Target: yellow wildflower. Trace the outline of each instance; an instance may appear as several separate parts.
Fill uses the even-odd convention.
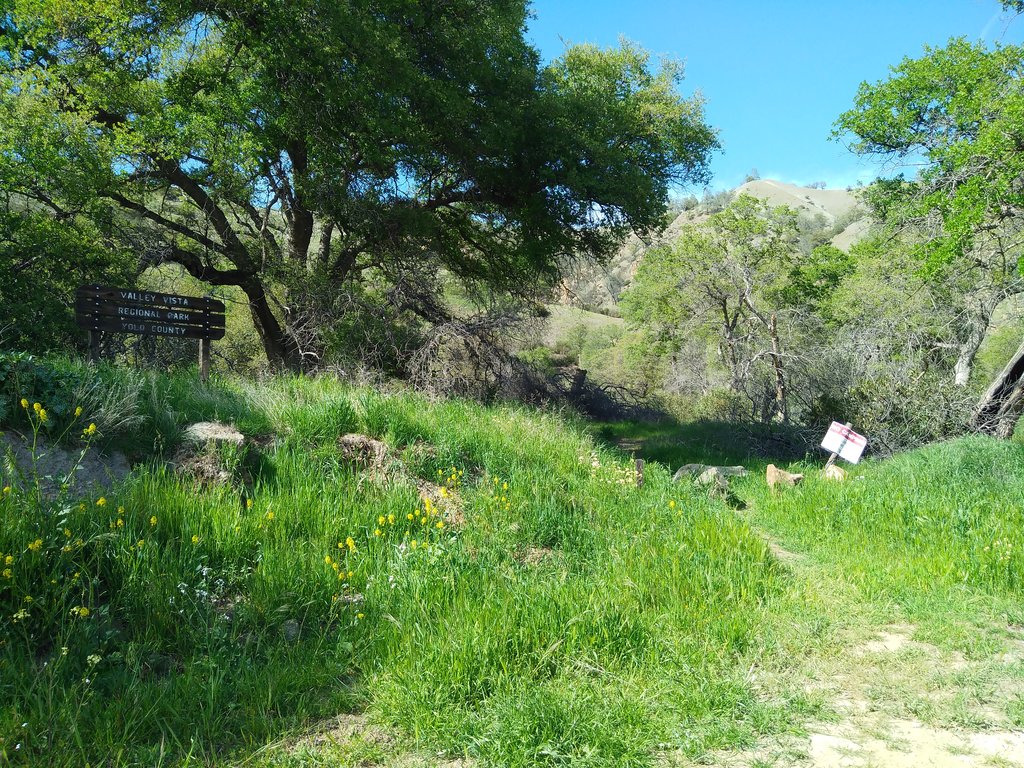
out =
[[[2,575],[3,573],[3,578],[7,579],[11,579],[12,577],[12,570],[9,568],[7,568],[3,570]]]
[[[274,512],[272,511],[268,511],[265,516],[268,521],[272,521],[274,518]]]
[[[443,529],[444,525],[443,521],[438,521],[436,524],[436,528],[439,529]]]
[[[14,560],[14,559],[13,555],[7,555],[4,559],[4,563],[5,565],[9,565],[13,564]]]
[[[82,606],[78,606],[71,609],[70,614],[79,618],[85,618],[89,616],[90,612],[89,608]]]
[[[389,514],[388,517],[388,523],[393,525],[395,523],[395,519],[396,519],[394,514]]]
[[[124,521],[122,518],[118,518],[116,524],[118,528],[123,528],[124,526]]]
[[[200,543],[199,542],[199,536],[197,535],[193,535],[191,539],[193,545]]]
[[[42,406],[39,402],[35,402],[34,404],[33,402],[33,409],[37,414],[42,410]]]
[[[145,541],[140,539],[137,543],[137,548],[142,549],[144,545]]]
[[[410,545],[412,549],[416,549],[418,545],[417,539],[413,539],[410,544]]]
[[[674,500],[670,500],[669,504],[669,508],[675,508],[676,504],[676,503]]]
[[[346,538],[345,544],[350,551],[356,551],[356,547],[355,543],[352,537],[350,536]]]
[[[378,518],[378,524],[382,526],[385,522],[386,518],[382,515],[381,514]]]
[[[364,618],[364,614],[360,612],[361,613],[357,613],[357,618],[358,620],[362,620]]]
[[[151,516],[149,521],[151,526],[152,527],[156,526],[157,522],[157,518],[155,515]]]
[[[350,580],[353,577],[354,573],[353,571],[348,571],[347,576]]]
[[[48,418],[48,415],[45,409],[40,409],[39,412],[39,416],[40,422],[46,422]]]
[[[331,565],[330,564],[332,563],[332,559],[329,555],[325,555],[324,560],[325,564]]]
[[[414,515],[412,513],[408,513],[406,517],[410,521],[414,519]]]
[[[42,539],[37,539],[27,546],[29,550],[34,552],[39,550],[43,545]]]
[[[251,498],[247,498],[246,501],[246,509],[251,509],[253,505],[253,501]]]
[[[70,538],[71,534],[71,533],[70,529],[64,527],[63,532],[66,538]]]
[[[22,398],[20,402],[22,408],[27,409],[29,405],[28,399]]]
[[[79,406],[75,408],[74,415],[76,418],[81,416],[83,412],[83,407]]]
[[[106,505],[107,501],[106,501],[105,497],[100,497],[96,502],[96,506],[102,507]]]
[[[378,529],[375,529],[374,534],[376,537],[380,537],[382,534],[382,532],[380,528],[376,528]]]

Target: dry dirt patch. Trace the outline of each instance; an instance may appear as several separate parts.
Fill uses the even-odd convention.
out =
[[[80,448],[66,448],[41,441],[37,446],[35,469],[47,494],[55,494],[60,484],[72,469],[77,467],[69,485],[72,495],[79,496],[103,491],[126,478],[131,471],[131,467],[125,456],[117,451],[105,456],[93,448],[83,456]],[[30,444],[20,435],[14,432],[0,433],[0,457],[11,454],[15,466],[25,482],[30,482],[33,465]]]

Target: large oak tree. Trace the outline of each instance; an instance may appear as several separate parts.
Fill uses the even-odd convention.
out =
[[[203,282],[242,289],[270,362],[300,368],[304,355],[293,329],[301,317],[303,294],[312,285],[330,290],[400,264],[430,265],[459,279],[511,291],[554,277],[568,256],[606,256],[628,232],[658,227],[672,183],[704,181],[716,134],[704,123],[701,100],[679,94],[680,67],[668,61],[653,71],[648,55],[630,44],[611,50],[575,46],[546,67],[523,37],[529,9],[523,0],[197,0],[8,0],[0,25],[0,185],[60,220],[117,218],[154,259],[177,263]]]

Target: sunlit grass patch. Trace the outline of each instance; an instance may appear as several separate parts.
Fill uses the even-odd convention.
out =
[[[519,407],[427,401],[414,395],[355,390],[327,379],[195,385],[180,377],[154,377],[136,408],[160,438],[129,442],[169,451],[191,420],[220,420],[243,425],[260,439],[244,449],[259,454],[259,470],[244,480],[204,485],[164,464],[159,454],[141,463],[126,483],[98,498],[68,499],[59,520],[49,502],[15,487],[0,502],[0,555],[10,554],[12,575],[0,584],[0,753],[13,762],[75,765],[112,759],[141,764],[232,760],[356,705],[407,738],[410,746],[502,765],[536,765],[570,760],[605,765],[649,765],[658,749],[700,750],[745,738],[776,721],[744,684],[738,661],[761,641],[761,620],[787,583],[762,541],[726,508],[672,483],[666,469],[652,465],[639,489],[632,462],[595,444],[577,422]],[[348,431],[384,439],[393,460],[379,473],[351,463],[337,445]]]

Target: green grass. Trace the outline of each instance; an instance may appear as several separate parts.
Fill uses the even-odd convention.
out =
[[[660,744],[695,754],[777,727],[781,716],[754,698],[736,661],[758,642],[759,619],[786,580],[760,539],[726,509],[686,489],[672,487],[666,469],[651,468],[644,489],[636,489],[630,462],[596,445],[579,424],[524,409],[430,402],[409,394],[386,395],[321,380],[281,380],[258,386],[238,382],[199,387],[186,379],[158,377],[138,400],[154,445],[173,446],[181,426],[194,419],[225,418],[273,436],[251,490],[231,485],[202,489],[155,460],[142,463],[126,484],[105,497],[34,503],[24,481],[0,502],[0,555],[12,557],[12,577],[0,583],[0,755],[11,764],[175,765],[233,762],[339,712],[361,710],[407,736],[409,747],[466,756],[491,765],[649,765]],[[358,471],[343,461],[335,440],[352,429],[385,439],[405,470],[388,478]],[[440,480],[462,511],[446,520],[423,506],[415,484]]]
[[[834,676],[850,637],[897,619],[915,622],[915,637],[984,662],[1024,620],[1020,599],[1024,446],[981,439],[955,441],[856,469],[864,477],[839,486],[816,478],[772,495],[758,473],[735,486],[748,505],[741,513],[670,477],[681,462],[764,464],[763,446],[782,445],[777,434],[711,425],[589,425],[526,408],[429,401],[412,394],[353,389],[330,379],[221,380],[203,387],[187,376],[149,376],[118,390],[109,411],[137,416],[142,426],[106,436],[141,460],[127,483],[99,498],[38,500],[28,479],[3,475],[13,488],[0,499],[0,558],[11,557],[9,576],[0,574],[0,765],[385,765],[461,757],[493,766],[648,766],[669,754],[704,759],[718,750],[751,746],[767,735],[799,732],[806,720],[830,717],[828,702],[795,673],[817,658],[819,676]],[[213,456],[235,474],[233,483],[204,488],[165,465],[187,423],[201,419],[230,420],[258,439],[256,446]],[[1004,670],[986,667],[934,682],[962,694],[939,707],[912,686],[930,659],[901,659],[902,679],[869,685],[906,691],[896,711],[944,722],[976,722],[967,696],[1005,680]],[[383,466],[363,469],[346,463],[336,439],[351,430],[382,439],[391,453]],[[361,731],[335,743],[314,737],[339,713],[357,713]],[[636,488],[632,460],[606,443],[630,441],[630,450],[649,459],[644,488]],[[765,536],[804,557],[799,568],[772,557]],[[1020,696],[1005,701],[1007,718],[1021,721]]]
[[[741,489],[752,501],[751,519],[796,549],[840,566],[845,577],[867,598],[884,597],[897,602],[916,615],[926,615],[934,602],[941,606],[954,599],[996,601],[1007,611],[1010,624],[1024,621],[1020,596],[1024,590],[1024,445],[971,436],[922,448],[883,462],[871,461],[860,467],[849,467],[851,480],[843,484],[825,481],[818,473],[821,463],[804,465],[808,479],[795,489],[773,494],[759,481],[749,479]]]

